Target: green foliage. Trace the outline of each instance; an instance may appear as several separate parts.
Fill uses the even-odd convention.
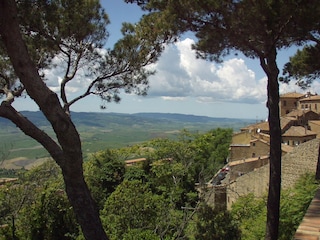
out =
[[[202,204],[197,211],[196,218],[196,226],[195,239],[208,240],[222,240],[227,239],[233,240],[240,239],[240,232],[236,223],[228,211],[218,211],[213,209],[209,206],[205,204]]]
[[[288,83],[292,80],[296,80],[296,84],[303,89],[310,87],[310,85],[315,79],[319,77],[320,73],[320,66],[319,61],[315,61],[315,59],[319,59],[320,55],[320,44],[310,45],[305,46],[302,50],[298,50],[294,56],[290,57],[290,62],[286,63],[283,69],[283,76],[278,79],[284,83]]]
[[[314,178],[314,174],[307,174],[301,177],[300,177],[296,184],[295,184],[294,188],[283,191],[281,198],[280,219],[280,226],[279,239],[285,240],[288,239],[288,236],[293,236],[297,228],[301,222],[308,208],[310,203],[314,197],[316,192],[319,187],[319,183]]]
[[[138,240],[136,239],[143,240],[160,240],[161,238],[154,233],[154,232],[150,230],[137,229],[134,229],[130,230],[126,233],[123,236],[123,240]]]
[[[262,198],[255,198],[253,194],[248,195],[240,198],[233,204],[231,212],[235,220],[239,222],[242,240],[243,239],[253,240],[264,239],[265,234],[266,214],[266,199]]]
[[[90,59],[90,51],[92,55],[93,50],[91,45],[94,44],[98,47],[102,47],[104,43],[105,39],[108,35],[106,27],[109,22],[108,17],[100,6],[99,1],[61,1],[53,0],[51,1],[39,0],[33,1],[21,1],[18,5],[19,14],[21,19],[21,24],[26,35],[25,39],[34,62],[38,63],[38,67],[49,67],[54,56],[60,52],[64,54],[65,48],[73,49],[69,53],[75,55],[81,52],[85,58]],[[72,69],[75,65],[74,61],[70,66]],[[75,14],[70,14],[71,11]],[[31,32],[33,34],[27,34]]]
[[[23,209],[24,218],[21,219],[21,225],[25,225],[25,230],[24,235],[31,239],[73,239],[72,235],[73,236],[78,235],[78,226],[75,219],[72,207],[70,205],[66,195],[63,189],[60,189],[56,186],[51,186],[46,189],[42,189],[42,192],[37,195],[36,202]]]
[[[102,209],[107,198],[116,188],[122,181],[124,177],[125,171],[124,161],[119,159],[115,151],[109,150],[101,151],[93,154],[85,164],[85,177],[88,185],[91,191],[93,197],[97,203],[100,209]]]
[[[130,181],[124,180],[110,196],[105,203],[105,206],[101,214],[101,217],[104,223],[106,229],[112,239],[122,239],[124,234],[128,233],[130,230],[135,229],[154,230],[157,225],[158,225],[159,215],[164,212],[164,199],[158,195],[154,195],[148,185],[136,180]]]
[[[1,213],[0,224],[7,224],[8,228],[1,229],[7,237],[6,239],[13,239],[17,238],[22,239],[71,239],[78,234],[78,226],[75,220],[72,207],[70,205],[65,192],[61,174],[56,164],[52,161],[49,161],[44,164],[20,175],[20,180],[12,185],[8,185],[4,188],[0,188],[0,209]]]
[[[218,129],[211,130],[205,133],[192,133],[186,130],[181,131],[176,140],[162,139],[158,139],[150,142],[149,145],[156,149],[150,157],[152,159],[171,159],[182,164],[187,169],[188,173],[191,177],[193,182],[206,182],[213,176],[216,171],[224,165],[229,154],[228,150],[232,134],[232,129],[226,129],[216,128]]]
[[[196,211],[199,202],[198,193],[195,188],[195,182],[199,179],[195,177],[195,165],[204,165],[199,169],[223,165],[226,156],[224,154],[211,156],[218,148],[221,153],[220,145],[226,145],[232,131],[228,129],[215,129],[203,134],[184,131],[172,139],[157,139],[142,144],[124,148],[101,151],[90,155],[84,165],[85,178],[101,211],[101,216],[105,229],[110,235],[111,239],[177,239],[181,238],[192,239],[198,234],[210,235],[214,231],[217,236],[229,236],[230,229],[235,226],[233,221],[228,214],[216,211],[210,216],[204,213],[210,209]],[[9,187],[10,191],[0,191],[0,209],[1,215],[0,224],[5,224],[9,226],[0,230],[10,239],[14,227],[16,237],[26,237],[32,239],[79,239],[83,238],[77,224],[65,193],[61,173],[58,166],[52,160],[48,160],[42,165],[19,175],[20,181],[13,187]],[[147,160],[133,166],[125,167],[124,160],[145,157]],[[202,228],[210,230],[205,233]],[[11,224],[13,218],[16,225]]]
[[[291,239],[305,214],[305,213],[319,186],[319,183],[314,180],[314,174],[307,174],[300,177],[295,186],[282,192],[280,207],[280,218],[279,239]],[[232,215],[235,220],[239,222],[242,239],[254,240],[259,239],[264,239],[265,234],[266,210],[266,198],[255,198],[253,194],[248,195],[243,197],[240,197],[232,207]]]
[[[25,171],[22,169],[23,170],[10,169],[6,169],[0,168],[0,178],[13,178],[18,177],[19,173]]]

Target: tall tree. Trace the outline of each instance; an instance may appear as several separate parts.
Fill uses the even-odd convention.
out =
[[[83,160],[80,135],[72,121],[70,113],[71,105],[89,95],[97,95],[106,101],[120,101],[118,94],[121,89],[139,94],[145,94],[147,89],[147,77],[152,73],[147,71],[143,67],[155,61],[162,48],[163,38],[159,38],[159,33],[147,32],[142,31],[143,26],[127,24],[123,27],[124,37],[116,44],[112,50],[101,48],[108,36],[105,28],[108,22],[107,16],[102,9],[98,1],[65,1],[51,0],[19,1],[9,0],[0,2],[0,80],[0,93],[5,97],[0,106],[0,116],[10,120],[27,135],[39,142],[48,151],[51,156],[61,168],[68,197],[86,239],[108,239],[103,229],[98,210],[85,181],[83,175]],[[12,101],[25,93],[34,101],[50,123],[55,134],[55,138],[51,137],[13,108]],[[56,57],[63,60],[64,75],[60,84],[59,95],[50,89],[45,82],[45,73],[44,69],[54,67],[53,61]],[[67,87],[79,74],[80,70],[86,73],[80,77],[88,79],[88,85],[84,92],[73,99],[68,99]]]
[[[143,21],[156,16],[164,22],[162,26],[168,29],[168,34],[174,34],[178,35],[186,31],[194,32],[199,41],[192,47],[197,50],[197,56],[209,60],[222,61],[223,57],[234,51],[240,51],[246,56],[252,58],[258,58],[261,66],[268,78],[267,93],[268,120],[270,131],[270,180],[269,185],[266,239],[278,239],[279,209],[281,182],[281,135],[279,115],[279,93],[277,55],[278,50],[305,40],[310,30],[308,21],[318,14],[309,14],[318,5],[317,1],[286,0],[269,0],[265,1],[253,0],[235,0],[221,1],[217,0],[197,1],[186,0],[182,1],[132,0],[126,0],[126,2],[135,2],[140,5],[142,9],[150,11]]]

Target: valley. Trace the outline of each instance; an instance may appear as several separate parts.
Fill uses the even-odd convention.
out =
[[[85,160],[89,153],[92,153],[109,148],[119,148],[147,141],[156,138],[175,138],[183,128],[192,132],[197,132],[202,133],[217,128],[231,128],[236,132],[242,127],[255,122],[255,120],[249,119],[214,118],[202,116],[179,114],[153,113],[122,114],[114,113],[72,112],[72,117],[82,140],[82,146]],[[13,169],[24,168],[28,169],[43,162],[49,155],[45,149],[37,142],[24,134],[11,123],[5,119],[0,119],[0,152],[1,168]],[[32,112],[26,111],[21,113],[32,121],[50,136],[54,136],[53,132],[41,112]]]

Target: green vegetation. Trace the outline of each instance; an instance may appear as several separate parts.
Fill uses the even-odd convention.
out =
[[[280,218],[279,239],[282,240],[292,239],[292,238],[304,215],[311,201],[314,197],[316,191],[319,187],[319,182],[315,181],[314,174],[306,174],[300,178],[293,188],[282,191],[280,206]],[[257,199],[253,194],[249,194],[249,195],[239,198],[232,208],[232,217],[239,222],[242,235],[242,239],[253,240],[264,239],[265,234],[266,210],[266,197]]]
[[[72,115],[81,137],[83,151],[86,158],[90,154],[101,150],[108,149],[119,148],[133,145],[157,138],[165,138],[176,139],[181,129],[185,129],[191,132],[196,132],[203,133],[215,128],[231,128],[236,131],[244,126],[254,122],[254,120],[238,119],[224,119],[178,114],[161,114],[157,113],[149,114],[126,114],[104,113],[72,113]],[[22,132],[7,121],[0,121],[0,122],[0,146],[4,146],[0,150],[4,154],[3,160],[7,160],[6,163],[10,162],[10,159],[23,158],[19,163],[13,163],[16,168],[25,167],[38,159],[50,157],[48,153],[38,142],[22,133]],[[37,112],[23,112],[27,117],[33,121],[44,131],[53,137],[55,135],[48,126],[48,122]],[[6,168],[7,165],[12,166],[8,164],[1,165]]]
[[[223,151],[212,156],[207,154],[215,151],[218,142],[226,147],[230,144],[232,129],[215,129],[203,134],[184,131],[179,134],[176,139],[156,139],[138,145],[117,149],[102,151],[92,154],[84,165],[85,176],[94,198],[98,204],[104,226],[111,239],[163,239],[182,238],[195,239],[195,229],[199,228],[197,224],[203,218],[197,215],[199,204],[198,194],[195,188],[195,184],[201,178],[208,178],[211,173],[205,173],[202,169],[213,169],[223,166],[228,153]],[[73,239],[80,234],[63,187],[62,176],[58,167],[51,160],[21,175],[18,182],[0,189],[2,195],[0,207],[1,213],[0,224],[7,227],[0,228],[5,239],[22,239],[26,237],[30,239]],[[146,161],[130,167],[124,167],[124,159],[146,157]],[[193,209],[190,213],[188,209]]]
[[[140,239],[152,240],[169,239],[186,239],[191,240],[204,239],[228,239],[232,240],[245,239],[263,239],[265,232],[266,210],[266,198],[257,199],[251,194],[238,200],[230,213],[218,208],[214,209],[206,204],[203,199],[199,199],[195,184],[200,181],[205,182],[217,169],[222,167],[228,154],[227,148],[230,142],[232,130],[219,128],[203,133],[192,133],[188,131],[181,131],[175,139],[155,139],[137,145],[116,149],[110,149],[92,154],[84,164],[84,171],[86,180],[99,209],[104,228],[110,239],[125,239],[129,240]],[[60,168],[50,159],[42,165],[19,174],[19,180],[0,189],[0,240],[19,239],[76,239],[81,240],[83,236],[66,195]],[[294,188],[283,191],[281,200],[280,239],[286,239],[294,233],[318,187],[311,174],[301,178]],[[145,157],[146,160],[129,167],[125,166],[124,160]]]

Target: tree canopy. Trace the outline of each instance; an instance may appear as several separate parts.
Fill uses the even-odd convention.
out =
[[[290,57],[290,62],[286,63],[283,69],[283,76],[280,77],[279,80],[285,83],[289,83],[292,80],[296,80],[296,84],[302,88],[302,89],[306,89],[310,87],[313,81],[319,78],[320,74],[320,65],[318,60],[320,57],[320,47],[318,43],[314,45],[309,45],[305,46],[302,50],[298,50],[294,56]]]

